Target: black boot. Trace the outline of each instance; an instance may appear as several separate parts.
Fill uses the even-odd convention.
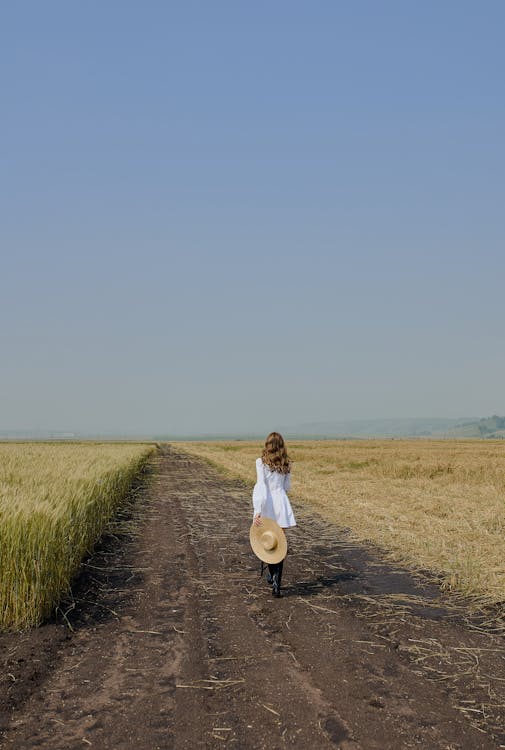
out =
[[[283,566],[283,561],[274,566],[275,570],[272,574],[272,595],[278,598],[282,597],[281,596],[281,585]]]
[[[273,575],[275,571],[276,565],[274,564],[268,564],[268,572],[266,578],[266,580],[268,584],[272,584],[273,580]]]

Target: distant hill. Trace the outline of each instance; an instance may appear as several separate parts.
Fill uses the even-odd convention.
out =
[[[442,418],[409,418],[387,419],[333,420],[276,427],[290,439],[373,438],[462,438],[505,439],[505,417],[494,415],[486,418],[475,418],[469,417],[456,419]],[[82,433],[66,431],[18,430],[3,430],[0,426],[0,440],[156,440],[160,441],[171,440],[260,440],[264,438],[263,433],[248,433],[242,432],[179,434],[154,435],[138,433]]]
[[[337,420],[302,424],[296,427],[284,428],[286,435],[326,438],[355,437],[393,437],[474,438],[505,438],[505,417],[501,417],[495,416],[481,419],[468,417],[456,419],[442,418],[411,418],[389,419],[355,420]]]
[[[491,439],[505,439],[505,418],[495,415],[491,417],[471,421],[459,424],[452,429],[448,434],[449,437],[455,437],[468,438],[477,437]]]

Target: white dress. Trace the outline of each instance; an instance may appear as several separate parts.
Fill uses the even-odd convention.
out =
[[[256,464],[257,480],[253,492],[253,499],[254,515],[259,513],[263,516],[273,519],[283,528],[288,528],[296,526],[296,522],[286,490],[290,490],[290,474],[283,474],[279,472],[273,471],[258,457]]]

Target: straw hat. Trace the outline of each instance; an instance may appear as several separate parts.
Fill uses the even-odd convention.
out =
[[[261,525],[257,526],[253,523],[250,529],[250,541],[253,551],[259,559],[266,563],[276,564],[285,558],[287,551],[287,541],[283,530],[274,520],[261,516]]]

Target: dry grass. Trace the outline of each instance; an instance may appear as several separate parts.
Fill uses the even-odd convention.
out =
[[[120,501],[128,491],[135,477],[154,449],[153,445],[77,443],[70,444],[0,443],[0,629],[12,629],[36,625],[49,615],[66,591],[85,554],[91,550]]]
[[[294,462],[291,495],[294,505],[301,503],[311,506],[339,526],[349,528],[355,538],[371,542],[388,550],[397,561],[441,574],[447,587],[487,604],[505,602],[505,442],[499,441],[362,440],[356,441],[294,441],[288,445]],[[179,443],[180,448],[206,459],[223,468],[229,475],[242,478],[252,485],[255,480],[254,460],[262,452],[260,442]]]

